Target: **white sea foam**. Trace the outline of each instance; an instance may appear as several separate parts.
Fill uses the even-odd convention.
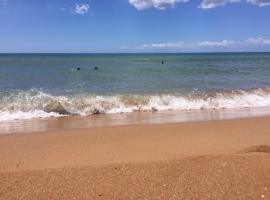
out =
[[[123,95],[101,96],[89,95],[59,96],[55,96],[41,92],[36,90],[28,92],[22,92],[15,94],[11,94],[1,99],[0,106],[0,121],[37,118],[52,117],[64,115],[88,115],[95,114],[118,113],[128,113],[136,111],[178,110],[189,110],[212,109],[224,109],[243,108],[270,107],[270,89],[266,88],[267,89],[258,89],[246,91],[236,91],[220,93],[216,93],[211,95],[194,95],[190,96],[166,94],[162,95],[133,95],[129,94]]]
[[[7,112],[0,112],[0,121],[8,121],[22,119],[27,119],[42,118],[53,117],[57,117],[62,116],[58,113],[51,112],[49,113],[45,112],[41,110],[37,110],[39,111],[34,111],[26,112],[18,111],[13,113]]]

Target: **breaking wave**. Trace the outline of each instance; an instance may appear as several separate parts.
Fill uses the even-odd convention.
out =
[[[242,91],[244,90],[227,91],[220,93],[194,95],[194,94],[187,95],[175,94],[149,95],[138,95],[126,94],[106,96],[107,95],[92,95],[88,94],[69,96],[56,96],[39,91],[34,89],[26,92],[19,91],[7,92],[0,92],[0,121],[5,121],[9,120],[39,118],[60,116],[77,115],[105,114],[108,113],[127,113],[137,111],[179,110],[189,110],[212,109],[223,109],[244,108],[265,107],[270,106],[270,89],[266,88],[262,89],[258,89]]]

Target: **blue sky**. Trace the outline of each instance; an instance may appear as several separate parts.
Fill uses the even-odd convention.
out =
[[[250,51],[270,51],[270,0],[48,0],[44,1],[30,0],[0,0],[0,53],[116,53],[187,52],[227,52]]]

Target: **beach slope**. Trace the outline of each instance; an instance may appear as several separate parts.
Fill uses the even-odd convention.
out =
[[[0,162],[0,199],[262,199],[270,199],[270,118],[247,119],[213,122],[151,125],[123,126],[52,132],[0,136],[1,157]]]

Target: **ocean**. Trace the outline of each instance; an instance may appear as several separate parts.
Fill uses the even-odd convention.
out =
[[[0,121],[8,121],[26,119],[66,116],[84,116],[96,114],[127,113],[146,111],[178,111],[227,110],[250,108],[270,108],[270,53],[180,53],[178,54],[0,54]]]

